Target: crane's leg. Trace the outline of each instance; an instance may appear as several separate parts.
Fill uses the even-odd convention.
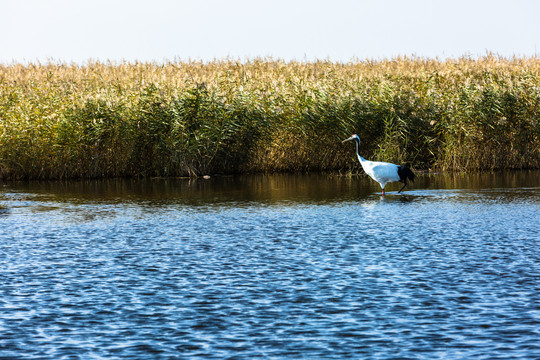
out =
[[[404,185],[402,187],[398,192],[399,193],[407,186],[407,182],[406,181],[402,181],[404,182]]]

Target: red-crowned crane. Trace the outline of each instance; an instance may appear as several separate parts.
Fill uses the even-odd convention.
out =
[[[385,185],[390,182],[394,182],[398,181],[404,184],[402,188],[397,192],[399,193],[404,189],[407,184],[408,179],[414,182],[415,175],[407,165],[403,166],[385,162],[376,162],[367,160],[362,157],[359,152],[360,138],[355,134],[342,142],[354,141],[356,145],[356,153],[363,169],[370,177],[379,183],[382,189],[382,195],[385,196]]]

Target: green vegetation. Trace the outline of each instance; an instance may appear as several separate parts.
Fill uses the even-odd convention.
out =
[[[173,62],[164,64],[90,63],[84,66],[61,64],[0,65],[0,178],[84,178],[126,176],[190,176],[219,173],[322,171],[355,171],[359,168],[351,146],[342,145],[341,140],[356,132],[362,140],[362,153],[367,158],[403,163],[410,162],[413,168],[461,171],[503,169],[540,168],[540,58],[505,59],[488,56],[478,59],[437,60],[402,58],[380,61],[362,61],[344,64],[328,62],[299,63],[270,60],[197,62]]]

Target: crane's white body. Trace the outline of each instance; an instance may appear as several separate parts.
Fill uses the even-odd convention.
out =
[[[382,190],[384,191],[385,185],[390,182],[395,182],[401,180],[398,174],[398,165],[392,164],[393,163],[370,161],[363,158],[359,155],[357,155],[363,169],[369,176],[380,184]]]

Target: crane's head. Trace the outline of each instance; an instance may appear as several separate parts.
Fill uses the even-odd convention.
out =
[[[342,141],[342,143],[344,143],[348,141],[356,141],[359,145],[360,143],[360,137],[359,139],[358,135],[355,134],[350,137]]]

